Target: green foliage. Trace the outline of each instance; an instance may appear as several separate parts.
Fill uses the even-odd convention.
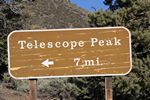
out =
[[[104,78],[96,77],[88,77],[84,78],[70,78],[68,79],[70,83],[71,82],[73,84],[75,84],[79,89],[79,95],[77,96],[77,100],[104,100]]]
[[[45,94],[50,94],[48,95],[52,98],[53,97],[61,99],[62,98],[66,100],[77,100],[75,99],[78,95],[79,93],[79,89],[75,86],[77,85],[71,84],[72,83],[68,82],[68,78],[62,78],[64,79],[58,78],[60,79],[43,79],[38,81],[38,91],[39,89],[40,93]]]
[[[137,30],[141,30],[145,29],[144,30],[149,28],[150,20],[150,2],[147,2],[147,0],[144,2],[140,0],[140,1],[137,2],[131,6],[127,8],[123,8],[117,9],[114,11],[109,10],[103,11],[98,11],[94,13],[91,13],[89,16],[89,22],[92,27],[97,26],[95,27],[108,26],[125,26],[130,29],[134,31]],[[143,6],[144,4],[144,8]]]
[[[29,90],[29,86],[27,80],[15,80],[11,78],[8,74],[9,73],[4,73],[3,76],[2,85],[3,83],[5,87],[9,88],[20,91],[27,92]]]
[[[133,30],[132,42],[132,46],[133,50],[132,48],[133,54],[134,56],[141,59],[146,58],[148,55],[149,57],[150,49],[150,37],[149,39],[150,35],[150,30],[146,30],[146,29],[143,31],[136,31],[138,30],[134,31]]]
[[[114,89],[113,87],[114,93],[114,98],[115,100],[119,100],[121,97],[121,100],[149,100],[150,98],[149,96],[150,92],[150,78],[149,80],[150,75],[149,71],[150,67],[149,69],[150,63],[150,59],[148,55],[146,58],[140,59],[135,57],[134,59],[133,57],[133,67],[132,71],[129,75],[122,77],[123,76],[118,77],[114,77],[114,81],[113,83]],[[147,99],[142,99],[145,98]]]
[[[62,98],[68,100],[76,100],[76,98],[79,94],[80,93],[80,89],[74,84],[71,84],[68,80],[68,78],[62,78],[64,79],[58,78],[60,79],[40,79],[37,81],[37,85],[38,91],[41,95],[39,96],[46,95],[49,97],[47,98],[55,98],[59,99]],[[6,73],[2,76],[4,77],[2,83],[3,84],[8,88],[10,88],[18,91],[27,92],[25,93],[29,92],[29,80],[15,80],[11,78],[8,74],[9,73]]]
[[[89,22],[92,28],[93,27],[112,26],[123,26],[127,27],[131,31],[132,37],[132,46],[133,64],[133,68],[130,74],[126,76],[113,77],[114,83],[113,81],[114,99],[117,100],[144,100],[149,100],[150,98],[149,93],[150,95],[150,72],[149,74],[150,66],[150,17],[150,1],[148,0],[113,0],[115,1],[109,0],[105,0],[105,4],[110,6],[109,10],[103,11],[101,10],[94,13],[89,14]],[[91,81],[86,81],[89,82]]]
[[[131,0],[104,0],[104,4],[110,7],[108,8],[113,11],[114,10],[124,7],[125,7],[125,8],[130,6],[133,5],[134,2],[138,0],[133,0],[135,1]]]
[[[0,74],[1,72],[0,78],[2,78],[3,74],[3,73],[7,71],[7,60],[8,62],[7,57],[7,37],[8,33],[9,33],[14,30],[21,29],[22,29],[22,22],[21,22],[23,17],[22,16],[20,12],[18,12],[19,7],[17,10],[16,7],[17,6],[13,5],[14,6],[3,3],[0,7],[0,53],[1,51],[0,57],[1,55],[0,62]]]

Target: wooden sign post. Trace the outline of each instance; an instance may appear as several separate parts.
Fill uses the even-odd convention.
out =
[[[105,77],[105,100],[113,100],[113,95],[112,82],[112,77]]]
[[[37,79],[29,79],[29,88],[30,86],[29,95],[29,100],[37,100]]]

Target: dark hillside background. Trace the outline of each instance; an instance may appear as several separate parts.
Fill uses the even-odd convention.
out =
[[[80,8],[70,3],[69,0],[36,0],[33,2],[28,2],[25,6],[23,10],[23,13],[28,17],[25,20],[25,25],[24,23],[23,28],[28,29],[37,29],[58,28],[73,28],[86,27],[90,26],[88,24],[87,17],[88,19],[88,12],[83,9]]]

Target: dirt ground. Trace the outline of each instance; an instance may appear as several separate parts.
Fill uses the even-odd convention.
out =
[[[27,94],[19,92],[9,89],[5,88],[7,87],[0,86],[0,100],[28,100],[28,98]]]
[[[29,99],[28,95],[30,95],[22,92],[20,92],[16,91],[11,89],[9,89],[5,87],[0,85],[0,100],[29,100]],[[37,100],[62,100],[60,98],[52,97],[48,94],[42,94],[38,93],[38,97]]]

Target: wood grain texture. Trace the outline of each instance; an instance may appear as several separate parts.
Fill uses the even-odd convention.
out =
[[[107,75],[116,75],[127,74],[131,68],[131,62],[130,43],[130,39],[129,32],[124,28],[120,27],[114,28],[97,28],[83,29],[55,30],[24,31],[16,31],[11,34],[8,38],[9,65],[9,69],[11,76],[18,79],[25,78],[30,78],[49,77],[62,76],[83,75],[93,75],[91,76],[100,75],[104,76]],[[25,49],[20,49],[20,47],[18,43],[19,40],[25,40],[29,42],[36,40],[38,40],[38,42],[42,42],[46,43],[50,41],[52,42],[61,41],[59,42],[68,41],[84,41],[84,47],[77,47],[72,50],[69,48],[62,48],[64,47],[59,48],[53,47],[55,48],[49,48],[27,49],[25,46]],[[106,40],[108,39],[113,40],[114,37],[121,39],[121,45],[119,46],[102,46],[96,45],[92,47],[91,48],[91,43],[89,40],[92,38],[96,38],[102,40]],[[90,66],[86,66],[82,65],[84,61],[84,60],[91,59],[95,60],[97,57],[101,60],[99,65]],[[54,65],[49,67],[45,67],[40,63],[47,59],[54,61],[55,63]],[[74,60],[74,58],[81,58],[81,66],[76,66]]]

